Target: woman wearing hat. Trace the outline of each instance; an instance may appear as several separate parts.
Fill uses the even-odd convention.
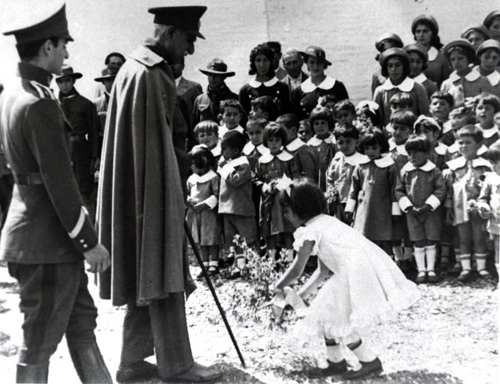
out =
[[[445,58],[441,49],[443,46],[438,35],[439,27],[436,20],[433,16],[424,14],[418,16],[413,20],[411,28],[414,38],[416,42],[423,45],[428,50],[428,62],[425,74],[428,78],[437,83],[438,88],[444,80],[447,79],[451,71],[449,64]]]
[[[310,77],[307,79],[295,90],[296,94],[292,99],[297,100],[298,105],[293,106],[293,112],[298,115],[300,119],[307,119],[312,110],[317,106],[319,97],[327,95],[333,96],[337,102],[341,100],[348,99],[348,93],[343,83],[325,74],[325,69],[332,63],[327,60],[325,52],[322,48],[315,46],[309,46],[305,52],[300,52],[310,73]]]
[[[500,74],[498,70],[500,62],[500,44],[497,40],[489,39],[482,43],[477,50],[477,57],[480,64],[475,68],[481,76],[484,76],[489,82],[491,86],[490,92],[500,98]]]
[[[476,24],[467,27],[463,30],[461,34],[461,38],[468,40],[473,46],[476,50],[483,42],[490,38],[490,34],[488,30],[484,25],[480,24]]]
[[[470,65],[475,62],[476,58],[474,47],[465,39],[458,39],[447,44],[444,48],[444,55],[450,63],[454,71],[450,75],[448,79],[442,83],[441,90],[446,91],[452,95],[454,100],[454,107],[456,108],[464,105],[467,98],[471,98],[476,96],[483,92],[489,92],[491,87],[487,79],[482,76],[478,71],[473,71]]]
[[[437,84],[433,81],[427,78],[424,72],[427,69],[428,55],[426,48],[420,44],[410,44],[404,47],[404,49],[408,54],[410,58],[410,72],[409,77],[420,84],[423,85],[426,90],[427,94],[430,98],[432,94],[438,90]]]
[[[376,55],[375,59],[378,63],[381,53],[390,48],[403,48],[403,43],[401,39],[397,34],[391,33],[385,33],[378,37],[375,43],[375,46],[379,53]],[[381,75],[380,68],[372,76],[372,86],[371,88],[373,97],[376,88],[381,85],[386,81],[385,77]]]
[[[290,112],[291,108],[290,94],[288,86],[277,79],[272,64],[274,56],[274,51],[266,44],[261,44],[252,49],[250,56],[250,67],[249,74],[254,75],[249,82],[241,87],[239,94],[239,100],[247,115],[251,109],[251,103],[255,98],[263,96],[271,96],[276,103],[278,107],[280,115]]]
[[[495,10],[488,14],[483,22],[483,24],[488,30],[492,39],[494,39],[500,42],[500,10]]]
[[[429,100],[425,87],[409,77],[410,71],[410,57],[402,48],[390,48],[382,53],[379,60],[381,67],[381,71],[382,75],[387,77],[387,81],[376,89],[373,99],[380,107],[383,120],[383,127],[389,123],[391,111],[390,106],[390,100],[396,93],[405,93],[409,95],[413,103],[412,112],[417,116],[422,114],[429,115]]]

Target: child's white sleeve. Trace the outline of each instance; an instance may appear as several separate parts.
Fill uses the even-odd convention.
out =
[[[293,247],[295,251],[299,251],[303,245],[305,241],[310,241],[314,242],[313,250],[311,254],[316,255],[318,254],[318,246],[321,236],[318,232],[306,227],[299,227],[294,233],[294,239]]]

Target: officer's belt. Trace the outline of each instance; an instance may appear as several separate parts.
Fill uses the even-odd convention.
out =
[[[14,182],[19,185],[27,186],[32,185],[40,185],[44,183],[40,173],[34,172],[30,173],[27,173],[23,174],[13,173]]]

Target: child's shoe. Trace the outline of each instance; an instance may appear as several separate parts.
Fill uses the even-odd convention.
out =
[[[427,271],[427,282],[432,283],[437,283],[439,280],[438,276],[436,275],[435,271],[431,270]]]
[[[235,279],[241,277],[244,272],[246,268],[246,260],[244,256],[242,255],[237,255],[231,269],[231,273],[230,274],[229,279]]]
[[[219,274],[220,272],[219,268],[215,266],[210,266],[207,272],[208,276],[213,276]]]
[[[450,273],[454,275],[457,275],[461,273],[462,269],[461,263],[458,260],[451,269],[450,272]]]
[[[488,270],[486,269],[482,269],[477,271],[480,278],[487,278],[491,276]]]
[[[383,371],[382,362],[377,358],[370,362],[361,362],[360,360],[361,368],[358,370],[350,370],[346,372],[341,377],[346,380],[354,380],[370,375],[380,375]]]
[[[469,281],[472,275],[471,270],[465,269],[464,268],[458,277],[458,281],[464,282]]]
[[[422,284],[427,282],[427,275],[426,271],[419,271],[416,279],[416,283],[418,284]]]
[[[347,372],[347,363],[345,359],[337,363],[332,362],[327,359],[328,367],[326,368],[319,368],[317,367],[309,369],[304,372],[307,377],[312,378],[317,378],[328,377],[337,375],[341,375]]]
[[[227,256],[227,257],[220,259],[219,264],[220,262],[220,268],[224,268],[223,269],[230,267],[233,264],[235,256],[235,252],[229,252]]]

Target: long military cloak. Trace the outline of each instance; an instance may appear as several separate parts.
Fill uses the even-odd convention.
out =
[[[170,293],[184,291],[184,273],[182,249],[184,236],[183,224],[185,208],[178,165],[172,141],[172,125],[177,96],[174,78],[166,61],[158,54],[160,47],[144,45],[137,48],[120,70],[115,81],[111,94],[104,136],[98,203],[97,222],[100,241],[110,251],[112,259],[111,277],[101,273],[100,292],[102,298],[111,298],[114,305],[122,305],[134,300],[141,306],[151,301],[164,298]]]

